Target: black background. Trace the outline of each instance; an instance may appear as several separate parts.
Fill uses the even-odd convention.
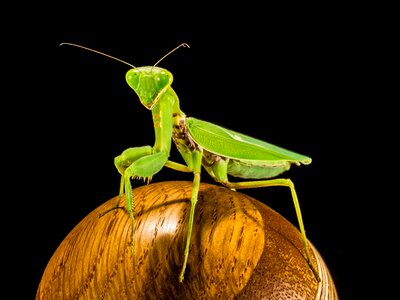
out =
[[[372,184],[360,183],[360,177],[371,171],[372,167],[363,168],[365,153],[378,148],[379,142],[370,137],[373,133],[368,122],[376,119],[366,117],[367,98],[376,91],[364,81],[370,72],[371,42],[365,37],[374,34],[369,20],[354,19],[354,12],[323,8],[312,11],[307,7],[260,10],[256,8],[233,7],[235,13],[208,7],[179,7],[179,11],[170,6],[161,7],[105,9],[101,14],[72,5],[67,7],[49,8],[51,13],[32,14],[28,19],[18,15],[9,26],[15,31],[6,30],[9,41],[3,47],[5,64],[12,65],[7,75],[12,91],[9,120],[4,122],[3,129],[10,142],[6,162],[12,167],[6,188],[11,194],[5,216],[13,216],[20,229],[6,230],[22,246],[8,247],[17,257],[22,267],[11,269],[9,278],[14,282],[21,275],[24,287],[15,291],[16,296],[26,292],[28,299],[34,297],[45,266],[60,243],[78,222],[99,205],[118,194],[119,177],[112,160],[128,147],[154,144],[152,117],[125,82],[125,74],[129,67],[113,60],[76,48],[58,45],[63,42],[77,43],[117,57],[137,66],[152,65],[166,53],[184,41],[192,48],[181,48],[166,58],[158,65],[174,73],[173,87],[180,98],[181,108],[187,115],[206,120],[312,157],[313,161],[310,166],[294,167],[283,175],[292,178],[296,186],[308,236],[324,258],[335,281],[341,299],[352,299],[361,292],[354,283],[363,261],[359,255],[377,242],[364,226],[374,226],[374,217],[369,217],[365,211],[370,206],[360,191],[372,197]],[[297,224],[289,191],[283,187],[242,191],[270,206],[292,222]],[[191,175],[164,169],[153,178],[154,183],[165,180],[193,180]],[[182,162],[173,146],[171,154],[173,160]],[[204,171],[202,181],[213,182]],[[367,217],[369,223],[363,223],[358,217]],[[379,115],[378,107],[372,116]],[[138,180],[133,186],[143,185]]]

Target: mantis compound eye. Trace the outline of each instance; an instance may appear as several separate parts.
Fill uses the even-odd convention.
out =
[[[131,88],[135,90],[138,88],[140,79],[140,71],[136,69],[130,69],[126,74],[126,80],[128,84]]]
[[[173,79],[173,77],[171,73],[165,70],[164,70],[160,72],[155,76],[155,85],[157,90],[160,91],[172,83]]]

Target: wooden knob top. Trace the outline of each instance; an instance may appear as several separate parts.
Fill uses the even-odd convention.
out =
[[[152,184],[133,189],[135,205],[135,255],[131,251],[131,220],[124,209],[116,209],[99,218],[99,214],[116,204],[117,197],[111,199],[91,212],[68,234],[48,262],[37,291],[36,299],[228,299],[339,299],[328,269],[318,251],[310,244],[312,255],[322,280],[318,282],[307,262],[301,236],[296,227],[266,205],[242,193],[229,190],[225,187],[201,183],[196,209],[187,269],[184,282],[180,284],[178,277],[182,265],[189,213],[192,182],[172,181]],[[119,206],[125,206],[124,197]]]

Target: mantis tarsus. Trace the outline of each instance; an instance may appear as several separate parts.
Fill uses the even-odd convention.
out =
[[[172,88],[173,77],[172,73],[165,69],[157,67],[158,63],[171,53],[180,47],[189,47],[185,42],[169,52],[152,66],[136,67],[126,62],[114,57],[86,47],[69,43],[61,44],[82,48],[114,59],[128,65],[132,68],[126,74],[126,80],[128,84],[136,93],[143,105],[152,112],[155,134],[155,141],[154,146],[147,146],[128,148],[115,158],[115,166],[121,175],[121,179],[118,203],[112,209],[117,207],[124,192],[126,196],[126,209],[132,221],[132,250],[134,254],[134,200],[132,194],[131,179],[143,178],[148,181],[164,167],[183,172],[191,172],[194,176],[187,236],[182,267],[179,277],[179,282],[183,281],[187,264],[193,223],[200,182],[201,166],[207,171],[215,181],[233,190],[238,189],[266,187],[271,186],[284,186],[290,189],[304,245],[307,261],[317,280],[321,281],[318,272],[312,263],[297,195],[291,179],[274,178],[287,170],[293,165],[311,164],[311,158],[211,123],[187,116],[181,111],[178,96]],[[172,140],[183,158],[185,164],[169,161]],[[249,180],[240,182],[229,182],[228,175]]]

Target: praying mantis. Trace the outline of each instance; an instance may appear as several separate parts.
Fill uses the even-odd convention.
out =
[[[165,167],[181,172],[193,173],[193,187],[190,202],[190,210],[187,235],[179,281],[183,282],[187,265],[195,210],[197,202],[202,166],[215,181],[232,190],[276,186],[284,186],[290,189],[303,242],[307,261],[317,280],[321,281],[318,273],[312,262],[299,203],[293,182],[289,179],[275,177],[290,169],[291,165],[308,165],[313,161],[310,157],[291,151],[235,131],[227,129],[215,124],[192,117],[187,117],[181,109],[178,97],[172,87],[173,77],[172,73],[165,69],[157,66],[162,60],[174,51],[181,47],[190,47],[185,43],[181,44],[166,54],[152,66],[136,67],[122,60],[104,53],[79,45],[71,43],[63,43],[59,45],[69,45],[97,53],[121,62],[131,67],[126,74],[126,82],[134,91],[145,108],[151,111],[155,133],[155,142],[153,146],[132,147],[125,150],[114,159],[114,164],[121,176],[119,195],[118,201],[115,206],[103,213],[118,207],[121,199],[125,193],[126,199],[125,208],[129,215],[132,223],[132,251],[134,255],[134,201],[132,191],[131,179],[143,179],[148,182],[160,171]],[[172,141],[184,160],[184,164],[169,160]],[[228,175],[244,179],[246,181],[234,182],[229,181]]]

